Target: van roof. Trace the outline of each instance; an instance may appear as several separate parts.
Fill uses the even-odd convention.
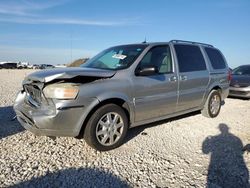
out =
[[[145,42],[145,41],[141,43],[125,44],[126,45],[133,45],[144,46],[161,45],[165,45],[170,43],[181,44],[187,44],[196,45],[200,45],[204,46],[211,47],[213,48],[214,46],[209,44],[198,42],[191,41],[179,40],[172,40],[168,42]],[[120,46],[124,46],[122,45],[117,45]]]

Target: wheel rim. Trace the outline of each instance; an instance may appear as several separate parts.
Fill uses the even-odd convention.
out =
[[[124,128],[124,123],[122,118],[119,114],[114,112],[109,112],[111,113],[107,113],[100,118],[96,127],[96,137],[99,143],[105,146],[109,146],[114,144],[119,140],[122,135]]]
[[[220,97],[218,95],[214,95],[211,99],[210,104],[210,112],[214,115],[215,115],[219,112],[220,106]]]

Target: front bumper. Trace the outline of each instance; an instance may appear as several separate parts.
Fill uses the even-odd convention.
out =
[[[230,87],[229,90],[229,96],[239,97],[246,98],[250,98],[250,86],[248,87]]]
[[[74,137],[78,135],[84,121],[87,116],[90,106],[98,102],[98,100],[94,98],[88,101],[85,101],[84,104],[76,104],[76,101],[57,101],[57,103],[53,105],[43,105],[39,107],[34,106],[29,101],[26,92],[20,92],[17,97],[14,105],[14,109],[16,113],[18,120],[24,128],[37,135],[56,136],[67,136]]]

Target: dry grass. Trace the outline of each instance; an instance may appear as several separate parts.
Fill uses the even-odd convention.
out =
[[[88,59],[89,58],[80,58],[82,59],[78,59],[67,65],[69,67],[78,67],[82,64],[86,62]]]

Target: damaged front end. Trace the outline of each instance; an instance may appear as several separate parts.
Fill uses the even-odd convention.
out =
[[[80,130],[81,124],[88,110],[99,102],[96,98],[88,98],[80,100],[78,96],[81,85],[89,83],[98,80],[112,77],[116,73],[112,71],[106,71],[81,68],[68,68],[64,69],[58,69],[35,72],[24,79],[23,84],[23,88],[18,95],[15,102],[14,107],[18,120],[25,128],[38,135],[57,136],[77,136]]]

